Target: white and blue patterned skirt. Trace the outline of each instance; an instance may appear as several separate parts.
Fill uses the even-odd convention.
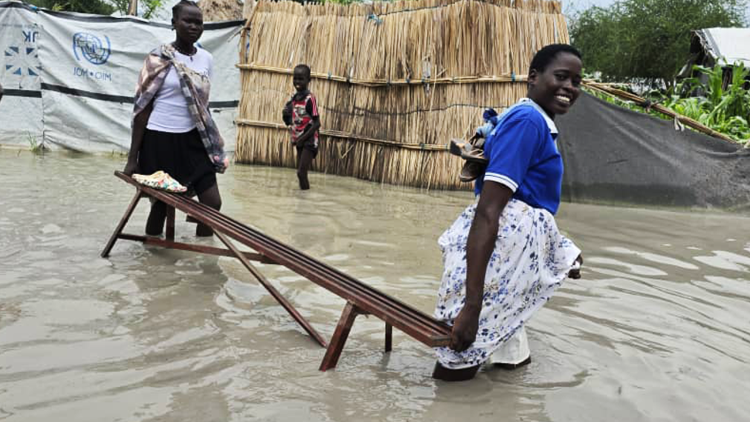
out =
[[[458,353],[445,346],[436,349],[439,362],[447,369],[460,369],[478,365],[489,359],[490,355],[524,325],[527,320],[549,300],[555,289],[560,286],[581,251],[573,243],[559,232],[552,214],[546,210],[532,207],[519,200],[511,199],[499,218],[499,230],[494,249],[486,269],[483,303],[476,340],[468,350]],[[443,254],[444,271],[434,317],[451,325],[465,303],[466,258],[466,243],[476,209],[476,203],[467,208],[438,240]]]

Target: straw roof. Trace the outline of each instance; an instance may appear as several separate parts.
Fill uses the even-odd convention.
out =
[[[236,20],[243,19],[243,5],[241,0],[200,0],[199,5],[203,13],[204,21],[209,22],[217,21]]]
[[[240,59],[242,95],[239,108],[236,160],[240,162],[294,167],[295,160],[288,133],[281,120],[281,109],[294,90],[290,79],[295,64],[306,63],[312,68],[313,78],[310,88],[318,100],[322,123],[320,152],[314,164],[314,170],[395,184],[432,188],[462,188],[457,176],[463,161],[447,153],[446,146],[450,139],[468,137],[481,122],[482,109],[486,107],[505,108],[526,94],[525,77],[533,54],[546,44],[568,41],[567,27],[558,2],[538,0],[416,0],[404,2],[343,5],[329,4],[304,6],[293,2],[260,2],[244,16],[249,18],[243,37]]]

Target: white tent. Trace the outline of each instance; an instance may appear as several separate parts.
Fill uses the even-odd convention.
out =
[[[18,2],[0,2],[0,83],[4,87],[5,95],[0,103],[0,145],[17,145],[42,144],[50,149],[62,148],[88,152],[119,152],[128,150],[133,96],[137,77],[145,57],[153,48],[175,39],[169,23],[148,21],[131,17],[113,17],[43,10]],[[200,45],[214,55],[214,71],[210,107],[230,151],[234,150],[236,108],[240,97],[238,68],[234,67],[238,59],[239,38],[238,33],[243,21],[206,23]]]
[[[750,67],[750,28],[709,28],[696,31],[693,43],[694,48],[697,41],[700,45],[703,52],[712,59],[713,63],[720,63],[725,62],[730,65],[739,62],[744,63],[745,67]]]

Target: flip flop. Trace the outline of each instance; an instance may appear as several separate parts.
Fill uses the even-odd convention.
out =
[[[140,184],[156,189],[174,193],[183,193],[187,191],[187,188],[171,177],[169,174],[162,171],[158,171],[150,175],[133,174],[133,179]]]
[[[470,161],[466,161],[463,166],[459,175],[459,179],[463,182],[470,182],[475,180],[483,173],[486,166],[481,163],[477,162]]]
[[[451,154],[459,156],[465,160],[484,164],[488,164],[488,159],[484,155],[482,149],[476,147],[470,143],[459,140],[452,139],[450,143],[449,150]]]

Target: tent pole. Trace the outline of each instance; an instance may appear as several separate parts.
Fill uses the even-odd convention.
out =
[[[137,16],[137,6],[138,0],[131,0],[128,9],[128,15]]]

